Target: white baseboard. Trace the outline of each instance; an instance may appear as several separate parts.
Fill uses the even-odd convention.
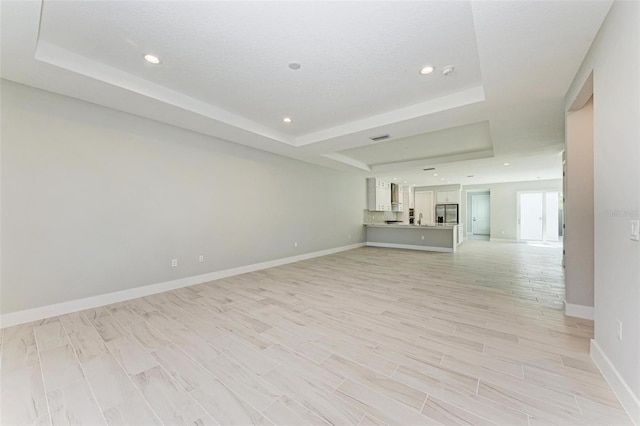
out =
[[[368,246],[390,248],[394,248],[416,250],[428,251],[443,252],[454,252],[453,248],[440,247],[426,246],[413,245],[403,244],[383,243],[375,242],[367,242],[366,245]]]
[[[322,256],[362,247],[366,243],[359,243],[269,261],[198,275],[165,282],[79,299],[0,315],[0,328],[26,323],[78,311],[97,307],[159,293],[175,289],[251,272]]]
[[[618,372],[614,366],[595,340],[592,339],[590,346],[590,356],[618,398],[621,404],[628,414],[635,425],[640,426],[640,399],[633,392]]]
[[[590,320],[594,320],[594,307],[572,304],[568,303],[564,299],[564,310],[566,316],[576,317]]]
[[[519,242],[515,239],[508,239],[496,238],[490,237],[489,241],[492,242]]]

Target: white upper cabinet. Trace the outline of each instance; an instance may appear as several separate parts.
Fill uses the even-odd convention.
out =
[[[381,179],[371,178],[367,178],[368,200],[368,210],[373,211],[392,211],[391,200],[391,187],[390,183],[379,180]]]
[[[439,204],[449,203],[458,204],[460,203],[460,190],[450,190],[446,191],[436,191],[436,203]]]

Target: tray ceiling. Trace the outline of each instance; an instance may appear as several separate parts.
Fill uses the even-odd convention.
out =
[[[471,163],[506,158],[516,161],[534,156],[547,158],[561,176],[558,160],[564,141],[564,95],[612,2],[498,2],[440,1],[418,2],[151,2],[47,1],[2,2],[2,77],[253,147],[321,165],[370,175],[405,164],[407,176],[435,159],[461,171]],[[147,52],[159,56],[161,63],[153,66],[142,59]],[[431,75],[420,75],[419,70],[427,64],[436,67]],[[370,137],[386,133],[391,138],[374,144]],[[456,68],[447,76],[441,72],[449,64]]]

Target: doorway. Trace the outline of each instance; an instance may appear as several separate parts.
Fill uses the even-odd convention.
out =
[[[534,192],[518,192],[518,219],[517,223],[518,241],[559,242],[561,235],[561,224],[560,199],[561,193],[558,191],[538,191]]]
[[[465,231],[467,239],[482,240],[489,240],[491,232],[491,193],[489,189],[476,189],[467,191],[466,196],[466,214]]]
[[[471,195],[472,203],[471,201],[472,213],[472,235],[481,235],[490,236],[490,195]]]

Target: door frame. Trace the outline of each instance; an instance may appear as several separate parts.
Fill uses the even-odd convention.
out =
[[[471,226],[471,235],[476,235],[491,236],[491,193],[485,194],[483,190],[483,193],[475,193],[477,194],[472,193],[470,194],[471,204],[470,208]],[[488,208],[489,212],[488,223],[488,234],[476,234],[474,231],[474,227],[475,221],[473,221],[474,214],[474,208],[475,204],[474,197],[487,197]]]
[[[475,236],[472,232],[473,228],[472,219],[473,208],[472,203],[473,202],[472,197],[475,195],[489,195],[489,207],[490,211],[489,232],[488,238],[491,238],[491,233],[492,205],[491,198],[492,192],[490,187],[485,188],[471,189],[465,191],[463,200],[464,202],[464,233],[466,237],[472,239],[475,237],[481,239],[487,236],[481,235]]]
[[[516,238],[518,242],[547,242],[547,210],[546,212],[547,204],[547,193],[553,192],[558,193],[559,197],[563,196],[562,190],[558,189],[548,189],[544,190],[536,190],[516,191],[516,202],[517,206],[516,213],[516,219],[517,233]],[[528,193],[542,193],[542,240],[523,240],[521,237],[521,214],[520,195]]]

